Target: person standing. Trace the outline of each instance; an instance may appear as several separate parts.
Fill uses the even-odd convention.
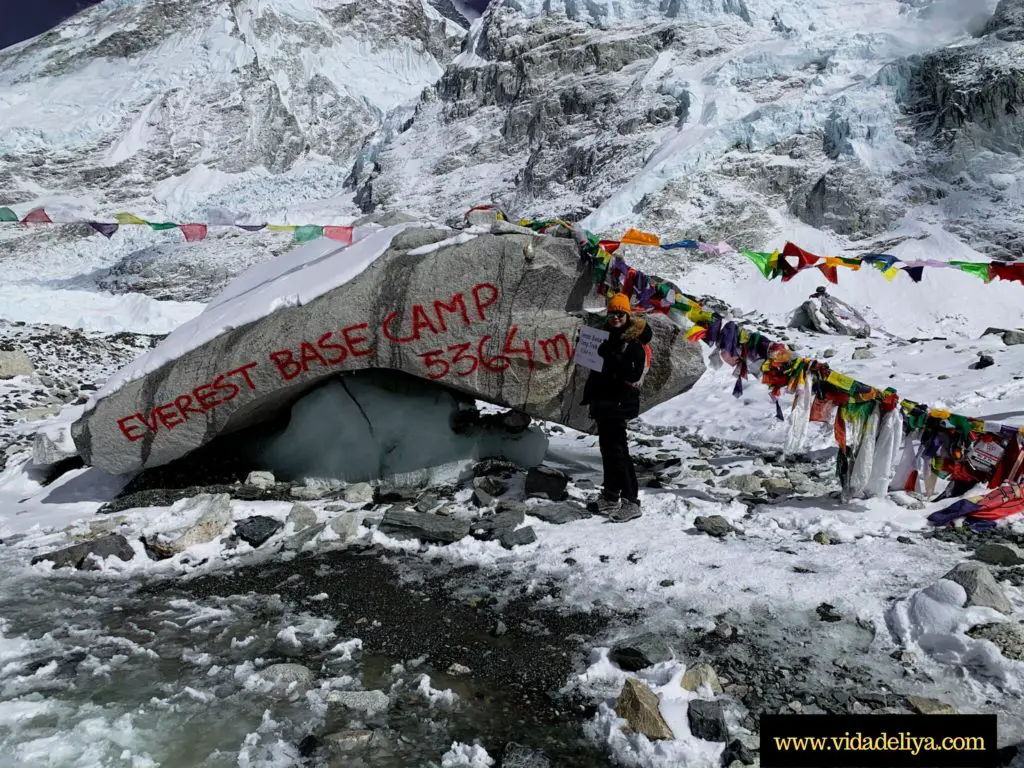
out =
[[[603,490],[595,505],[597,513],[607,515],[610,522],[624,522],[641,517],[637,478],[627,442],[626,423],[639,415],[639,387],[647,365],[647,352],[645,347],[653,337],[653,331],[643,317],[634,315],[628,297],[618,292],[608,303],[605,328],[610,334],[597,351],[603,362],[601,371],[591,371],[584,388],[583,405],[589,405],[590,415],[596,422],[603,467]]]

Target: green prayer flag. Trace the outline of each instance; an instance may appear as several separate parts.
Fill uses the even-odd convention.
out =
[[[990,280],[989,267],[989,263],[984,263],[957,261],[951,261],[950,264],[955,266],[966,273],[971,274],[988,282]]]
[[[19,222],[20,220],[10,208],[6,207],[0,207],[0,222]]]
[[[316,225],[304,225],[296,228],[294,235],[295,242],[308,242],[323,237],[323,227]]]
[[[151,229],[155,231],[161,231],[173,229],[177,228],[179,226],[175,223],[165,222],[161,223],[155,222],[146,222]]]
[[[746,249],[742,249],[741,253],[752,261],[766,279],[771,279],[772,275],[772,270],[769,265],[773,253],[756,252]]]
[[[972,430],[972,419],[958,414],[951,414],[947,420],[953,428],[965,435],[969,435]]]

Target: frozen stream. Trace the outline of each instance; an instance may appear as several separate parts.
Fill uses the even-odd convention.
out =
[[[456,740],[470,745],[478,737],[495,757],[513,739],[561,758],[559,765],[592,764],[596,756],[580,742],[579,717],[558,717],[487,673],[490,668],[516,669],[516,653],[537,655],[537,643],[552,643],[559,619],[531,619],[543,625],[535,643],[509,636],[504,644],[481,629],[494,621],[462,600],[448,607],[426,585],[368,588],[394,572],[378,557],[348,551],[180,582],[144,584],[79,572],[39,573],[27,568],[16,548],[0,547],[0,741],[4,768],[119,766],[177,768],[304,765],[437,766]],[[286,693],[256,672],[281,662],[303,664],[315,677],[309,690]],[[370,713],[328,702],[331,691],[381,690],[388,698],[382,710]],[[549,675],[563,679],[569,653],[563,662],[533,664],[539,675],[521,674],[526,690]],[[455,678],[430,667],[433,659],[446,671],[449,657],[460,657],[482,672]],[[421,652],[434,639],[438,646],[415,661],[396,652],[404,647]],[[357,641],[344,625],[360,623],[368,640]],[[361,597],[350,602],[339,601],[346,589]],[[479,650],[481,643],[494,645],[494,654]],[[457,628],[448,634],[430,623]],[[479,659],[493,654],[493,664]]]

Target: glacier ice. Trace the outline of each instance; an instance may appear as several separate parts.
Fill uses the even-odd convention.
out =
[[[535,427],[513,434],[480,426],[467,429],[452,428],[463,412],[476,406],[444,387],[392,372],[373,371],[334,379],[308,393],[293,404],[287,427],[253,445],[254,459],[283,480],[314,478],[359,482],[395,476],[408,476],[423,470],[445,471],[455,462],[486,457],[503,457],[527,468],[542,463],[548,438]]]

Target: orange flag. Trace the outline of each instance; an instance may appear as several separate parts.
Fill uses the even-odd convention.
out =
[[[660,246],[660,239],[657,235],[630,228],[620,239],[620,243],[625,244],[632,244],[648,246]]]

